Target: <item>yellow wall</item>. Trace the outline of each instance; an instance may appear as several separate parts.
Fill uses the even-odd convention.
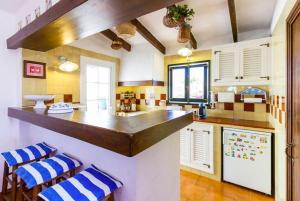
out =
[[[56,102],[62,100],[63,100],[63,94],[73,94],[73,102],[80,102],[80,69],[71,73],[63,72],[58,69],[59,63],[58,57],[63,56],[80,66],[80,56],[84,56],[106,61],[112,62],[116,64],[116,76],[117,78],[120,66],[120,59],[113,57],[94,52],[81,49],[69,46],[64,46],[45,52],[41,52],[23,49],[23,60],[29,60],[47,63],[47,79],[42,80],[42,79],[23,78],[23,95],[34,94],[52,94],[56,95],[55,100]],[[23,100],[23,105],[31,104]]]
[[[270,92],[272,96],[286,97],[286,79],[287,75],[286,72],[287,64],[286,57],[287,53],[286,28],[286,19],[296,1],[297,0],[288,0],[286,5],[280,18],[272,34],[272,60],[271,83]],[[270,116],[270,120],[273,124],[275,128],[275,176],[276,182],[275,186],[276,196],[276,201],[286,201],[286,159],[285,154],[286,138],[285,117],[285,113],[283,113],[283,120],[281,124],[275,116]]]
[[[191,56],[187,59],[188,58],[177,55],[166,56],[164,59],[164,74],[165,80],[164,78],[165,84],[166,86],[168,82],[168,65],[173,64],[185,63],[190,62],[195,62],[200,61],[211,60],[212,55],[211,54],[211,50],[204,50],[202,51],[197,51],[193,52],[192,56]]]

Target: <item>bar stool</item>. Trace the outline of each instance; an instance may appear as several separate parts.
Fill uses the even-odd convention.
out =
[[[39,193],[39,197],[46,201],[98,201],[102,200],[103,201],[114,201],[114,192],[119,188],[124,185],[119,181],[108,174],[102,171],[92,164],[91,167],[88,168],[75,175],[75,176],[46,189]]]
[[[43,159],[43,158],[47,158],[53,153],[57,150],[56,149],[50,146],[43,142],[44,143],[37,143],[39,144],[29,146],[22,149],[19,149],[12,151],[1,153],[1,154],[5,161],[4,164],[4,171],[3,178],[2,193],[4,200],[16,201],[18,183],[16,173],[15,175],[15,170],[19,167],[25,164]],[[11,190],[8,189],[8,184],[12,185],[11,186]],[[11,194],[9,197],[9,190]]]
[[[68,155],[63,153],[38,162],[30,163],[19,168],[14,172],[21,178],[20,185],[20,201],[27,200],[31,201],[33,200],[37,200],[38,194],[42,189],[43,185],[48,187],[51,186],[53,182],[61,181],[61,179],[66,179],[75,175],[75,171],[83,164],[81,162]],[[33,193],[30,197],[29,192]]]

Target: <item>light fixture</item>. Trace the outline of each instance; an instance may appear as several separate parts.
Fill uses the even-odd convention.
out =
[[[116,38],[118,39],[113,40],[111,46],[111,48],[115,50],[119,50],[122,46],[123,44],[121,40],[119,39],[121,38]]]
[[[129,23],[122,23],[124,24],[117,25],[116,28],[117,36],[123,39],[127,39],[133,37],[136,33],[136,28],[133,24]]]
[[[191,48],[187,47],[182,47],[184,48],[179,49],[177,53],[178,53],[178,55],[185,57],[191,56],[192,55],[192,51]]]
[[[70,72],[77,70],[80,67],[77,64],[67,60],[68,59],[62,56],[60,56],[59,59],[60,63],[59,68],[61,71]]]

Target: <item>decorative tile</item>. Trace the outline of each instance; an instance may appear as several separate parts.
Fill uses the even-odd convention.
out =
[[[155,100],[155,106],[159,106],[160,102],[160,100]]]
[[[140,93],[142,94],[140,94],[140,99],[145,99],[145,94]]]
[[[243,102],[241,99],[241,94],[235,94],[235,102],[240,103],[238,102]]]
[[[279,96],[276,96],[276,106],[279,107]]]
[[[285,102],[285,98],[283,95],[281,98],[282,103],[281,101],[281,109],[284,113],[286,110],[285,109],[286,105]]]
[[[160,94],[160,100],[166,100],[166,94]]]
[[[244,111],[250,112],[254,112],[255,111],[255,107],[254,103],[244,103]]]
[[[233,110],[234,108],[234,104],[232,103],[224,103],[224,110]]]
[[[279,123],[282,124],[282,112],[283,111],[279,110],[279,116],[278,114]]]
[[[139,105],[140,105],[140,99],[136,99],[136,104]]]
[[[266,113],[270,113],[270,104],[266,104]]]
[[[117,92],[116,96],[116,100],[120,100],[121,98],[121,94],[118,94]]]

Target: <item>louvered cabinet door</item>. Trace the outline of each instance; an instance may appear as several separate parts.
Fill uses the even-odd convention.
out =
[[[235,45],[233,45],[230,47],[222,48],[213,50],[213,67],[212,65],[213,81],[215,83],[219,83],[232,84],[239,81],[239,55],[237,49]]]
[[[193,128],[191,132],[191,167],[209,173],[213,174],[213,127],[208,125],[198,124],[200,123],[195,122]]]
[[[240,51],[240,81],[243,82],[256,84],[261,83],[267,83],[269,79],[269,74],[268,70],[270,49],[267,43],[258,43],[252,42],[254,43],[247,43],[246,45],[242,45],[239,47]]]
[[[190,164],[190,157],[191,151],[190,144],[191,146],[190,132],[190,128],[189,126],[180,130],[180,163],[183,165],[189,166]]]

